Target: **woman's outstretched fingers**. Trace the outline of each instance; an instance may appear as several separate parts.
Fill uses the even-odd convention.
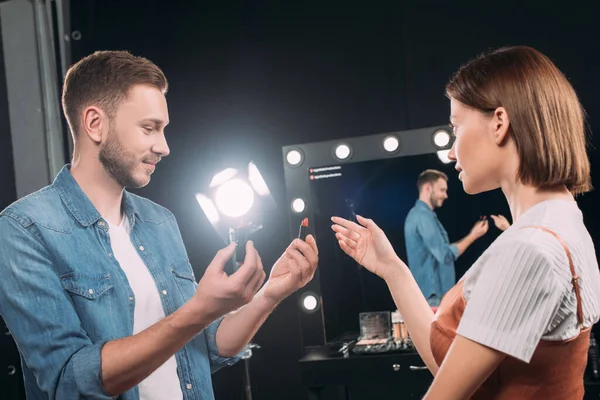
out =
[[[351,221],[347,220],[343,218],[337,217],[335,217],[335,216],[331,218],[334,223],[339,225],[351,231],[358,232],[365,229],[365,228]]]
[[[351,248],[356,248],[357,244],[357,242],[349,238],[341,233],[336,233],[336,238],[340,241],[344,242],[345,244]]]
[[[356,253],[356,251],[352,248],[347,245],[344,241],[340,240],[338,240],[339,245],[342,250],[348,255],[353,258],[355,257]]]
[[[378,229],[379,227],[374,223],[372,219],[370,219],[357,215],[357,221],[364,227],[368,229]]]
[[[339,233],[346,237],[350,238],[354,240],[358,240],[360,237],[360,233],[357,232],[346,228],[340,225],[336,224],[332,225],[332,230],[337,233]]]

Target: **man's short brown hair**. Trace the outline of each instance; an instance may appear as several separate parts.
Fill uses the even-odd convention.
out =
[[[168,89],[168,82],[161,69],[146,58],[135,56],[125,51],[98,51],[80,60],[69,69],[64,80],[62,96],[62,104],[64,113],[74,138],[76,137],[81,128],[80,123],[81,113],[87,106],[96,105],[106,112],[109,118],[113,118],[119,105],[128,95],[131,88],[137,85],[147,85],[155,87],[165,93]]]
[[[446,174],[440,171],[432,169],[428,169],[420,173],[417,180],[417,187],[420,194],[422,189],[425,184],[433,184],[440,179],[443,179],[448,182],[448,178]]]
[[[517,177],[522,183],[541,188],[552,188],[564,185],[575,195],[591,190],[590,166],[586,150],[585,113],[571,84],[549,58],[533,48],[522,46],[502,48],[472,60],[460,68],[446,86],[446,95],[467,106],[490,115],[499,107],[506,108],[510,120],[509,133],[515,141],[520,161]]]

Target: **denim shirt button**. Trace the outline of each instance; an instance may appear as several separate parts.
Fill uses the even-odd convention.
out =
[[[94,290],[90,288],[89,291],[88,289],[89,294],[93,294],[94,292]]]
[[[134,300],[134,297],[133,296],[129,296],[129,300],[132,301]]]
[[[191,390],[192,388],[192,384],[190,383],[189,382],[186,386],[187,391],[188,390]]]
[[[144,246],[139,246],[139,250],[142,251],[144,251],[145,247],[144,249]]]
[[[167,291],[166,290],[162,290],[162,294],[165,295],[167,295]]]

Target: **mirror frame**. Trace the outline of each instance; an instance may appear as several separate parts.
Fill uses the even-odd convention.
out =
[[[310,177],[312,173],[335,173],[335,166],[366,161],[435,153],[441,150],[449,150],[454,142],[454,138],[448,125],[443,125],[417,129],[369,135],[341,139],[284,146],[282,151],[287,199],[287,211],[290,227],[290,238],[295,239],[298,234],[298,228],[302,220],[307,217],[310,223],[314,218],[313,206],[311,202],[311,196]],[[319,268],[314,277],[304,288],[295,293],[299,309],[302,347],[306,351],[313,347],[319,347],[326,344],[326,334],[324,324],[324,307],[321,290]],[[299,301],[306,292],[311,292],[317,295],[319,302],[316,312],[308,313],[302,309]],[[446,131],[450,137],[450,142],[445,146],[439,147],[434,143],[433,136],[440,130]],[[335,148],[341,144],[346,144],[351,148],[350,156],[342,161],[335,156]],[[395,136],[399,142],[399,148],[392,152],[386,151],[383,146],[383,141],[390,136]],[[286,154],[292,150],[299,151],[302,155],[300,163],[296,165],[290,165],[286,159]],[[304,211],[297,213],[292,210],[292,201],[297,198],[304,199],[305,205]],[[313,171],[319,168],[329,168],[321,171]]]

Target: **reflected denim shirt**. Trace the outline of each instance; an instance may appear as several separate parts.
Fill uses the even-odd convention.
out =
[[[459,254],[457,246],[449,243],[449,239],[446,231],[438,219],[436,213],[423,201],[417,200],[415,205],[409,212],[405,221],[405,242],[409,267],[425,298],[435,295],[441,298],[445,293],[455,285],[455,272],[454,263]]]

